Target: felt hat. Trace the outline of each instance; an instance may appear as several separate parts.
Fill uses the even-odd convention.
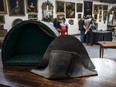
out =
[[[31,72],[32,72],[39,75],[49,79],[56,79],[69,78],[85,76],[97,75],[97,73],[95,69],[95,67],[90,58],[85,48],[81,42],[75,37],[70,35],[62,35],[53,40],[47,49],[40,64],[38,65],[37,69],[32,69]]]

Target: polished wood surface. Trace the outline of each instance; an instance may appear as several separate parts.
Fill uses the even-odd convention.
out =
[[[110,41],[99,41],[98,44],[103,47],[106,48],[113,48],[111,47],[116,48],[116,42]]]
[[[104,50],[106,48],[116,48],[116,42],[108,41],[100,41],[99,40],[98,45],[100,45],[100,50],[99,57],[102,58],[103,58]]]
[[[98,73],[98,76],[83,77],[79,78],[68,79],[60,80],[49,80],[39,76],[39,75],[34,74],[29,71],[33,68],[35,67],[20,66],[19,68],[18,66],[12,67],[14,66],[10,67],[10,66],[5,68],[4,70],[1,62],[0,65],[0,84],[3,84],[8,85],[12,87],[116,87],[116,62],[113,61],[113,60],[97,58],[93,58],[95,59],[92,59],[93,63],[95,66]]]

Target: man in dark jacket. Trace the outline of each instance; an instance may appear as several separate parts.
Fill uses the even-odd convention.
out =
[[[84,23],[84,17],[80,19],[78,23],[80,32],[80,39],[83,44],[85,41],[85,28],[83,27]]]

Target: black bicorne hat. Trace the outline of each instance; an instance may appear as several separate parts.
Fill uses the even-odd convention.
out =
[[[97,75],[97,72],[95,71],[95,67],[90,59],[90,58],[85,48],[81,42],[75,37],[70,35],[62,35],[53,40],[47,49],[40,64],[38,65],[37,69],[32,69],[31,72],[32,72],[39,75],[49,79],[58,79],[69,78],[85,76]]]

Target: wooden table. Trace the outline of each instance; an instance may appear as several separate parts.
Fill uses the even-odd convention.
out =
[[[102,58],[103,58],[104,50],[106,48],[116,48],[116,42],[108,41],[100,41],[99,40],[98,45],[100,45],[100,53],[99,57]]]
[[[98,76],[83,77],[79,78],[68,79],[60,80],[49,80],[42,77],[38,75],[31,73],[30,70],[32,68],[28,69],[28,68],[23,66],[22,68],[17,67],[13,67],[13,66],[8,68],[5,70],[4,71],[1,63],[0,66],[0,84],[3,84],[8,85],[12,87],[116,87],[116,62],[113,61],[113,60],[97,58],[92,58],[93,63],[95,66],[98,73]]]

